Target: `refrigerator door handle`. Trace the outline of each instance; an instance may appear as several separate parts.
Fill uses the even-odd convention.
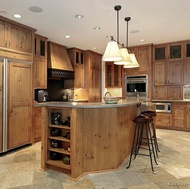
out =
[[[7,80],[8,68],[8,61],[7,59],[3,59],[3,152],[6,152],[7,150],[7,135],[8,137],[7,132],[7,105],[8,107],[7,101],[8,84]]]

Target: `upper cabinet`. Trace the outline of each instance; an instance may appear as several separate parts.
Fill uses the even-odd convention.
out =
[[[74,87],[77,88],[84,88],[84,51],[80,49],[74,48],[70,48],[72,49],[67,49],[68,54],[71,62],[73,66],[75,74]]]
[[[43,36],[36,34],[35,37],[35,56],[38,57],[47,59],[47,38]]]
[[[178,42],[174,43],[169,43],[165,44],[157,45],[154,46],[154,62],[160,61],[173,60],[178,60],[183,58],[184,57],[183,52],[183,43],[181,42]]]
[[[101,67],[102,59],[102,55],[92,51],[88,50],[89,51],[85,51],[85,55],[84,78],[85,78],[84,82],[84,86],[89,92],[89,102],[100,102],[101,100],[101,84],[102,80],[101,73],[102,75]]]
[[[122,87],[122,66],[118,65],[116,65],[112,62],[106,62],[105,65],[105,74],[106,72],[105,79],[105,86],[109,88],[112,87]]]
[[[21,26],[18,23],[18,25],[12,22],[7,22],[7,19],[0,17],[0,47],[3,47],[7,49],[7,50],[11,49],[17,51],[19,51],[29,53],[33,53],[33,34],[34,30],[30,28]]]
[[[47,38],[39,35],[35,35],[35,57],[33,67],[33,72],[34,88],[45,89],[47,88]]]

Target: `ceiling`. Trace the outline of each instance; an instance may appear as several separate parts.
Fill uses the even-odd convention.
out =
[[[48,40],[67,46],[68,48],[75,47],[85,50],[94,50],[91,48],[96,47],[95,52],[103,53],[107,43],[110,39],[105,36],[114,36],[114,39],[117,39],[116,24],[117,13],[114,9],[115,4],[123,6],[119,12],[119,43],[126,43],[126,36],[127,24],[124,18],[130,16],[131,20],[129,23],[129,38],[128,45],[132,46],[152,43],[155,44],[190,39],[190,27],[189,23],[190,13],[189,9],[190,5],[190,0],[111,0],[62,0],[0,0],[0,15],[37,29],[37,33],[42,35],[48,37]],[[33,6],[43,8],[41,13],[32,12],[28,9]],[[13,18],[14,13],[20,14],[24,17],[20,19]],[[76,20],[75,15],[81,14],[85,17]],[[71,38],[67,39],[63,36],[70,34]],[[100,27],[100,30],[94,30],[93,27]],[[140,42],[141,38],[145,40],[144,42]]]

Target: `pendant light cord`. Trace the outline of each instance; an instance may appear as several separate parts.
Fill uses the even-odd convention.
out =
[[[117,12],[117,42],[119,45],[119,11],[121,10],[121,6],[119,5],[115,6],[114,8]]]
[[[131,17],[127,17],[124,19],[127,23],[127,27],[126,36],[126,46],[128,49],[128,40],[129,42],[128,37],[128,23],[131,19]]]

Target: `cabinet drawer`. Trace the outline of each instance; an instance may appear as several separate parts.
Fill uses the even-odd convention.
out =
[[[163,114],[157,114],[156,119],[156,125],[159,126],[172,126],[172,118],[171,114],[165,114],[167,113]]]

